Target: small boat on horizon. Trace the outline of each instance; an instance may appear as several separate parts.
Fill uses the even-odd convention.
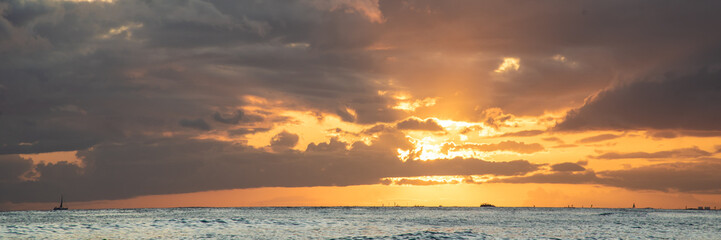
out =
[[[61,195],[60,200],[60,205],[58,207],[54,207],[53,209],[54,211],[57,210],[68,210],[68,208],[67,207],[63,207],[63,195]]]
[[[484,203],[479,206],[481,207],[496,207],[495,205],[488,203]]]

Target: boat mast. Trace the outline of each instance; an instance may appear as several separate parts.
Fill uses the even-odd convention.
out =
[[[63,196],[61,193],[60,206],[58,207],[62,208],[63,206]]]

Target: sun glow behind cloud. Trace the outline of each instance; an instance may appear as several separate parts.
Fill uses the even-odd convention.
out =
[[[397,105],[393,106],[392,109],[396,109],[411,112],[415,111],[417,108],[422,107],[428,107],[433,106],[435,105],[438,98],[423,98],[425,99],[412,100],[398,99],[401,101],[398,101]]]
[[[130,24],[123,25],[119,27],[110,29],[107,33],[100,36],[98,37],[102,39],[107,39],[117,35],[123,34],[124,32],[125,36],[125,39],[129,40],[132,39],[132,30],[144,27],[142,23],[128,23]]]
[[[503,63],[494,71],[497,73],[507,72],[512,70],[517,72],[520,68],[520,59],[518,58],[512,58],[508,57],[503,59]]]
[[[440,159],[466,158],[473,158],[482,159],[494,154],[489,152],[478,151],[471,149],[458,149],[448,148],[452,145],[462,145],[472,139],[473,142],[478,141],[482,138],[498,134],[497,130],[487,126],[482,123],[477,123],[460,121],[432,119],[443,127],[444,131],[442,134],[425,131],[408,131],[406,138],[414,147],[411,149],[397,149],[399,159],[403,161],[414,160],[419,160],[424,161]],[[473,135],[470,139],[468,135]]]
[[[382,183],[391,185],[426,185],[449,184],[454,184],[471,183],[469,184],[482,183],[487,181],[492,178],[487,176],[474,175],[462,176],[456,175],[454,176],[428,176],[406,177],[394,177],[382,178],[381,181]]]
[[[408,140],[414,145],[414,149],[397,149],[399,159],[403,161],[414,160],[419,160],[423,161],[443,159],[464,158],[464,159],[473,158],[482,159],[489,156],[490,153],[480,151],[476,151],[472,149],[467,149],[451,150],[447,148],[448,144],[452,144],[452,143],[443,138],[425,137],[421,139],[418,139],[408,136]]]
[[[396,103],[395,105],[389,105],[388,107],[392,109],[400,110],[408,112],[413,112],[417,109],[421,107],[430,107],[435,105],[440,98],[438,97],[426,97],[422,99],[414,99],[412,95],[409,93],[401,91],[394,92],[385,90],[378,90],[377,92],[379,96],[386,96],[390,95],[391,97]],[[392,81],[390,83],[392,86]]]

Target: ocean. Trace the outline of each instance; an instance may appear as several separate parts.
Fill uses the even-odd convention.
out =
[[[0,239],[721,239],[721,211],[668,210],[652,209],[527,208],[411,207],[276,207],[272,208],[189,208],[143,209],[76,210],[60,211],[22,211],[0,212]]]

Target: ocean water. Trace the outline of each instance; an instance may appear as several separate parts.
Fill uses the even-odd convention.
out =
[[[296,207],[292,208],[182,208],[160,209],[132,209],[0,212],[0,239],[721,239],[721,211],[664,210],[648,209],[482,208],[368,207]]]

